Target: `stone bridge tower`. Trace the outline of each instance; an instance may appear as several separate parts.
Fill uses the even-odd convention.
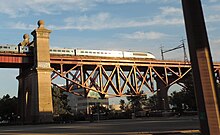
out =
[[[32,34],[34,38],[33,42],[34,46],[33,53],[34,60],[34,64],[31,68],[25,69],[27,68],[22,68],[21,67],[19,76],[17,78],[19,82],[19,89],[18,93],[19,105],[19,113],[21,116],[21,120],[25,123],[45,123],[52,122],[52,115],[53,109],[52,102],[51,81],[51,77],[50,77],[52,69],[50,67],[50,53],[49,48],[50,50],[49,41],[49,34],[52,32],[44,27],[44,22],[45,21],[41,20],[39,21],[38,22],[38,28],[34,30],[31,34]]]

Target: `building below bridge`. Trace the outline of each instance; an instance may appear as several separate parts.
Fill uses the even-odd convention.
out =
[[[68,95],[68,104],[71,108],[71,111],[74,115],[83,114],[83,115],[92,114],[91,108],[95,106],[97,106],[99,105],[106,108],[109,108],[109,99],[105,98],[107,99],[100,99],[100,97],[98,93],[93,91],[91,91],[88,93],[88,97],[86,98],[82,96],[74,95],[75,94],[65,92],[66,95]],[[78,90],[74,90],[74,92],[80,93],[83,94],[84,90],[85,89],[76,89]]]

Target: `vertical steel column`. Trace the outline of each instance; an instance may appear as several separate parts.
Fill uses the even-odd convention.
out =
[[[69,81],[70,80],[66,79],[66,88],[69,92],[70,91],[69,88],[70,88],[69,85]],[[66,78],[69,78],[68,72],[66,75]]]
[[[205,26],[204,18],[202,8],[200,0],[182,0],[182,3],[184,15],[186,30],[188,40],[190,55],[192,66],[194,79],[195,91],[197,100],[197,104],[199,112],[199,116],[201,129],[201,133],[204,135],[212,134],[210,135],[220,135],[220,122],[219,111],[218,98],[217,98],[213,66],[208,39],[207,32]]]
[[[122,95],[121,85],[120,78],[120,68],[119,70],[120,66],[116,65],[116,71],[115,76],[116,74],[116,81],[115,79],[116,83],[116,87],[119,95]]]

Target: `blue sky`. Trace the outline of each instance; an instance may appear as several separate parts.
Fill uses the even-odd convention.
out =
[[[81,48],[90,49],[131,50],[136,51],[152,52],[155,55],[157,59],[161,59],[160,48],[162,44],[165,50],[178,46],[181,39],[186,39],[182,9],[180,0],[28,0],[24,2],[23,0],[0,0],[0,15],[1,19],[0,32],[0,44],[17,44],[22,41],[22,36],[26,33],[30,34],[37,26],[37,21],[43,19],[47,28],[52,30],[50,43],[51,47]],[[220,61],[220,46],[220,24],[220,0],[204,0],[202,1],[210,43],[213,59],[215,61]],[[14,78],[19,74],[17,69],[10,70],[6,69],[0,69],[0,86],[0,97],[8,92],[11,95],[17,95],[17,80]],[[165,59],[183,60],[183,54],[182,50],[177,50],[165,55]]]

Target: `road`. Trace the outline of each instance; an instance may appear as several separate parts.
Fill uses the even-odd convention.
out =
[[[153,134],[155,135],[159,133],[176,134],[182,132],[195,132],[197,133],[199,129],[199,123],[198,119],[189,117],[191,118],[158,118],[134,119],[112,120],[105,120],[97,122],[98,121],[91,123],[86,121],[82,122],[77,122],[70,124],[53,124],[33,125],[29,125],[7,126],[1,126],[0,129],[0,135],[25,135],[23,134],[30,135],[44,135],[48,134],[53,135],[81,135],[93,134],[95,135],[99,134],[102,135],[109,134],[107,135],[113,134],[117,134],[121,135],[130,134],[130,135],[137,134]]]

